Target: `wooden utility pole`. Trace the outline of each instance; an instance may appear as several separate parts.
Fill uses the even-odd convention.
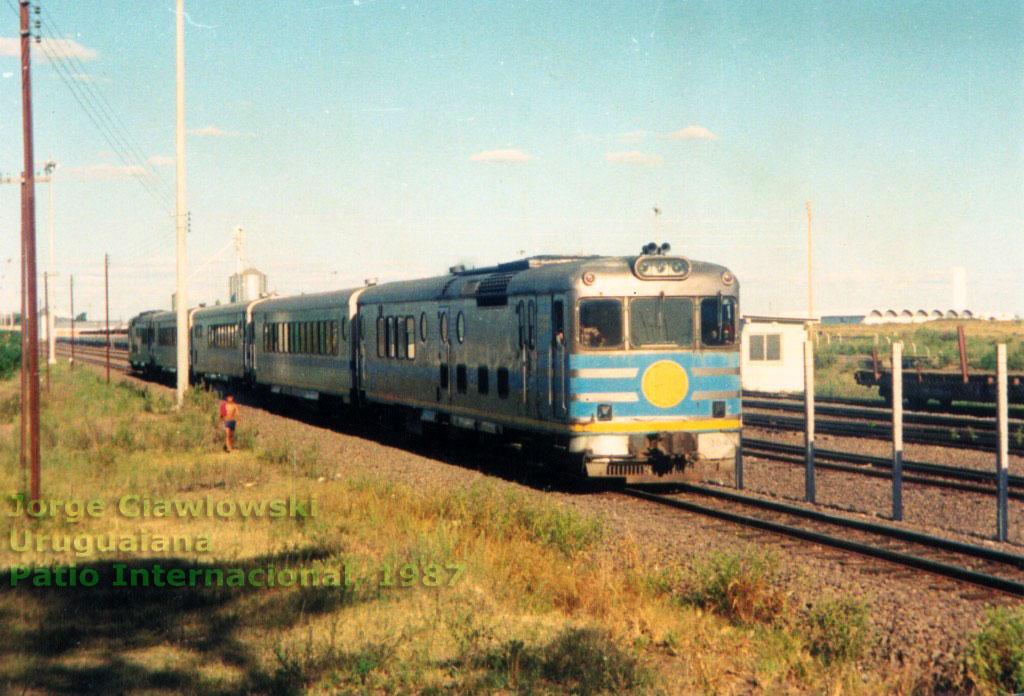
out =
[[[109,385],[110,379],[110,337],[109,314],[109,254],[105,254],[104,261],[105,297],[106,348],[106,381]]]
[[[28,311],[27,324],[27,341],[31,348],[28,352],[28,391],[29,411],[28,426],[30,477],[30,500],[40,500],[40,467],[39,376],[37,275],[35,245],[35,225],[34,172],[31,98],[30,57],[31,34],[29,20],[29,0],[20,0],[20,24],[23,120],[24,181],[22,189],[23,210],[22,229],[24,245],[27,288],[25,304]]]
[[[809,199],[806,204],[807,212],[807,266],[808,286],[807,290],[808,294],[808,318],[814,320],[813,289],[813,266],[812,261],[813,257],[812,250],[812,204]]]

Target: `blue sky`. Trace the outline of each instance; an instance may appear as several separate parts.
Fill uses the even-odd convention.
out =
[[[727,265],[740,277],[746,313],[799,312],[806,309],[806,200],[814,201],[815,306],[818,311],[949,307],[951,266],[966,267],[969,305],[976,310],[1024,313],[1024,4],[1017,2],[654,2],[312,0],[308,2],[186,2],[187,148],[190,265],[195,268],[229,243],[235,225],[245,227],[247,256],[282,294],[442,273],[455,262],[482,265],[538,253],[634,254],[647,240],[669,241],[678,253]],[[102,257],[111,254],[112,316],[168,305],[174,279],[174,2],[107,3],[79,0],[43,0],[43,46],[33,46],[36,162],[58,161],[54,186],[58,303],[66,308],[67,275],[76,277],[76,307],[102,313]],[[21,171],[21,130],[15,0],[2,0],[0,19],[0,172],[7,177]],[[0,185],[0,307],[17,303],[18,187]],[[194,301],[224,300],[235,259],[229,250],[196,274],[190,294]],[[37,189],[41,262],[46,263],[46,187]],[[82,106],[99,105],[109,142]]]

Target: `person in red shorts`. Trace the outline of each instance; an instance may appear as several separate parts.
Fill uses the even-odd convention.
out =
[[[234,449],[233,437],[237,424],[240,419],[240,408],[234,401],[233,395],[228,394],[220,405],[220,421],[225,432],[225,451],[230,452]]]

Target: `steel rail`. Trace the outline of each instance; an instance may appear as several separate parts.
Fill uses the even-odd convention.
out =
[[[942,477],[964,481],[971,481],[995,484],[997,476],[994,472],[907,460],[903,460],[904,471],[912,471],[936,477]],[[891,473],[892,465],[892,457],[883,457],[815,448],[816,466],[818,458],[871,466]],[[742,438],[744,453],[749,449],[764,452],[772,452],[803,457],[805,450],[802,446],[750,438]],[[1024,488],[1024,476],[1012,475],[1008,477],[1010,487]],[[862,469],[853,468],[853,471],[866,472]],[[888,476],[885,472],[870,472]],[[757,456],[757,452],[751,451],[750,454]]]
[[[995,445],[995,433],[985,431],[963,434],[956,432],[955,438],[950,432],[941,429],[919,426],[904,428],[904,440],[908,442],[966,449],[992,450]],[[816,420],[817,432],[841,436],[880,439],[888,439],[891,435],[891,429],[884,424],[862,424],[854,422],[829,420]],[[804,418],[788,416],[778,416],[756,413],[743,413],[744,425],[773,429],[802,431],[804,427]],[[1024,447],[1014,445],[1009,448],[1013,454],[1024,454]]]
[[[985,431],[995,431],[994,413],[991,418],[934,414],[909,411],[904,411],[904,422],[946,428],[972,428]],[[853,408],[840,406],[816,405],[816,411],[820,414],[857,420],[876,421],[884,423],[891,423],[891,409],[881,408]],[[802,402],[778,401],[759,399],[743,399],[743,409],[773,410],[791,412],[802,412],[804,407]],[[1024,426],[1024,422],[1015,419],[1010,425]]]
[[[631,488],[623,488],[622,492],[637,498],[742,525],[843,550],[936,574],[945,577],[1018,596],[1024,596],[1024,583],[925,558],[841,538],[760,518],[748,516]],[[1019,569],[1024,568],[1024,557],[995,550],[890,527],[825,514],[810,510],[691,485],[680,487],[688,492],[793,515],[922,545],[939,550],[1010,565]]]

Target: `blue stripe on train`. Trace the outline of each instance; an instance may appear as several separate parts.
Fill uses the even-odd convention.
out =
[[[713,401],[725,401],[725,416],[735,416],[741,413],[741,402],[738,396],[741,388],[739,374],[727,375],[700,375],[694,373],[702,368],[739,368],[739,353],[732,352],[680,352],[651,354],[641,353],[590,353],[570,356],[570,370],[620,368],[637,368],[636,377],[574,377],[570,379],[570,394],[635,393],[638,401],[611,401],[615,417],[675,417],[713,417]],[[680,403],[670,408],[660,408],[650,403],[643,395],[641,385],[645,370],[652,364],[664,360],[670,360],[680,365],[687,372],[688,384],[687,393]],[[596,403],[571,400],[569,409],[571,418],[588,418],[596,414]],[[713,398],[693,400],[694,393],[733,392],[738,398]]]

